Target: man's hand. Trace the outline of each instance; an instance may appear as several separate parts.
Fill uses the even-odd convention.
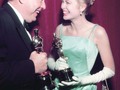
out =
[[[35,69],[35,73],[41,73],[45,71],[46,71],[47,67],[47,54],[44,52],[37,53],[36,51],[33,51],[30,56],[30,60],[32,60],[34,64]]]

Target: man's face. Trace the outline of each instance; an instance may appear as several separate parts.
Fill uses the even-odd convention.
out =
[[[39,13],[41,10],[46,8],[45,1],[46,0],[23,0],[23,7],[25,7],[21,9],[23,9],[23,17],[26,21],[30,23],[30,22],[35,21],[36,21],[36,18]]]

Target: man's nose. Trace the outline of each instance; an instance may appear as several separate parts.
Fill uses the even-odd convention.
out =
[[[43,1],[41,7],[43,8],[41,9],[46,9],[46,6],[45,1]]]

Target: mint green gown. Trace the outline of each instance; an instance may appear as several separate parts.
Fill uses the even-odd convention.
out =
[[[62,29],[61,27],[60,33],[60,37],[62,41],[63,45],[62,50],[63,48],[63,52],[66,57],[68,57],[67,63],[68,63],[73,72],[75,76],[82,77],[89,75],[90,75],[90,72],[93,67],[94,64],[97,56],[98,54],[98,49],[94,42],[88,38],[84,38],[79,36],[66,36],[62,34]],[[66,87],[60,88],[59,87],[54,90],[97,90],[97,86],[93,84],[90,84],[86,85],[80,85]],[[92,29],[90,35],[90,37],[94,37],[94,34],[93,33],[97,25],[95,25]],[[56,78],[56,83],[57,85],[59,81]]]

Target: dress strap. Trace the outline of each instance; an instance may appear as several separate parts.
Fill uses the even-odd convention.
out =
[[[62,23],[60,26],[59,33],[60,39],[62,35],[63,26]]]
[[[88,37],[89,38],[93,36],[94,38],[94,32],[96,29],[98,25],[99,24],[95,24],[90,33]]]

